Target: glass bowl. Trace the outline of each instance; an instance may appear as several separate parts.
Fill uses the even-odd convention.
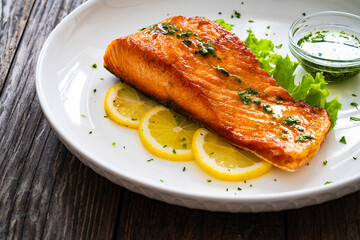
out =
[[[301,63],[304,69],[314,76],[318,71],[323,73],[327,82],[344,80],[356,76],[360,70],[360,17],[356,15],[348,13],[335,11],[326,11],[311,14],[303,17],[295,21],[291,26],[289,30],[289,47],[291,52]],[[343,42],[340,44],[341,41],[347,41],[345,38],[354,40],[354,46],[351,48],[349,42]],[[304,43],[309,44],[313,44],[312,48],[305,48]],[[320,49],[319,43],[323,44],[323,49]],[[341,47],[347,47],[343,50]]]

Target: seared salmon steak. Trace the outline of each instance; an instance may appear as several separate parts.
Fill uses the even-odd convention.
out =
[[[114,40],[108,47],[104,56],[104,66],[112,73],[148,96],[193,118],[237,147],[248,150],[277,167],[289,171],[294,171],[305,165],[315,156],[323,142],[330,128],[331,123],[328,113],[323,109],[311,106],[302,101],[295,101],[284,88],[280,87],[275,79],[269,76],[267,72],[261,69],[254,53],[237,36],[213,21],[200,17],[189,18],[181,16],[175,16],[141,30],[137,33]]]

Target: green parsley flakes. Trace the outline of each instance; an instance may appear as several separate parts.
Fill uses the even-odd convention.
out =
[[[360,121],[360,118],[354,117],[350,117],[350,120],[355,121]]]
[[[208,184],[209,183],[213,181],[211,179],[207,179]]]
[[[358,104],[355,102],[351,102],[350,105],[356,107],[357,110],[358,108]]]
[[[91,66],[93,69],[97,69],[97,64],[95,63]]]
[[[293,116],[287,116],[284,120],[283,124],[287,125],[291,125],[296,124],[300,122],[300,120]]]
[[[236,18],[240,18],[241,17],[241,13],[237,12],[239,11],[233,10],[233,12]]]
[[[328,162],[326,159],[324,162],[323,160],[323,165],[326,166]]]
[[[346,136],[342,136],[340,140],[339,141],[340,143],[347,144],[345,137]]]
[[[331,181],[327,181],[323,184],[326,185],[327,185],[333,182]]]
[[[146,161],[149,162],[150,162],[154,160],[155,159],[151,158]]]
[[[302,133],[300,138],[297,139],[296,142],[305,142],[309,140],[313,140],[315,138],[311,135],[310,135]]]

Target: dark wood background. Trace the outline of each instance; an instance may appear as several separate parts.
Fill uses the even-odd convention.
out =
[[[337,200],[306,208],[272,213],[241,213],[237,214],[219,213],[188,209],[156,201],[128,191],[99,176],[73,156],[58,139],[43,116],[35,90],[35,75],[36,63],[42,46],[48,35],[63,18],[84,1],[82,0],[1,0],[0,5],[0,166],[0,239],[190,239],[360,239],[360,192],[349,195]]]

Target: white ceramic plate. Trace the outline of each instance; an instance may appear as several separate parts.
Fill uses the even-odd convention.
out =
[[[333,96],[338,96],[343,105],[337,127],[329,133],[320,151],[310,164],[295,173],[289,173],[276,169],[260,178],[244,182],[226,182],[214,179],[202,171],[194,162],[173,162],[153,157],[140,143],[137,131],[116,125],[104,117],[103,102],[106,91],[119,80],[104,69],[102,57],[108,44],[115,39],[135,32],[139,29],[174,15],[197,16],[204,16],[210,19],[224,18],[227,22],[235,24],[234,32],[243,40],[247,35],[246,31],[250,26],[259,38],[269,38],[277,45],[282,43],[283,47],[277,52],[288,55],[287,40],[287,32],[292,22],[305,13],[326,10],[340,10],[358,14],[360,7],[359,0],[347,1],[283,1],[279,0],[237,1],[207,1],[179,0],[175,1],[157,0],[128,0],[124,1],[108,0],[86,2],[64,19],[50,35],[43,48],[38,62],[36,83],[37,91],[43,111],[53,128],[64,143],[79,159],[98,173],[118,184],[132,191],[173,204],[194,208],[216,211],[245,212],[274,211],[300,207],[320,203],[355,191],[360,188],[360,124],[349,120],[350,115],[360,117],[360,112],[349,104],[353,101],[360,103],[360,77],[329,86]],[[240,19],[230,17],[234,9],[241,13]],[[338,143],[341,136],[346,136],[347,144]],[[351,93],[356,93],[359,97],[352,97]],[[97,70],[91,67],[96,62]],[[151,157],[155,161],[147,162]],[[327,159],[327,166],[322,164]],[[324,185],[329,180],[331,184]],[[213,179],[210,183],[206,179]]]

